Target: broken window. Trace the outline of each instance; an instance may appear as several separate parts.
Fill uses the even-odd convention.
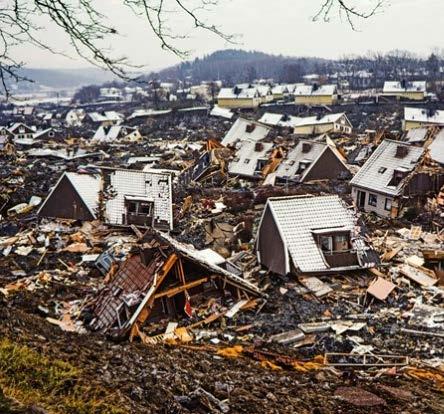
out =
[[[376,207],[377,205],[377,195],[369,193],[368,204],[368,205]]]
[[[391,180],[390,181],[388,185],[397,187],[400,183],[407,175],[407,171],[399,169],[395,169]]]

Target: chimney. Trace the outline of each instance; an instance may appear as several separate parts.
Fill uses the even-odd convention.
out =
[[[401,87],[402,89],[406,89],[407,87],[407,81],[404,79],[402,79],[401,82]]]
[[[248,124],[246,127],[246,132],[248,133],[252,133],[254,130],[256,126],[255,124]]]
[[[403,158],[406,156],[407,156],[409,148],[407,146],[399,145],[398,145],[396,149],[396,152],[395,157],[398,158]]]
[[[260,152],[263,151],[264,147],[264,146],[261,142],[257,142],[255,145],[255,150],[256,152]]]
[[[310,152],[311,148],[312,147],[310,143],[306,142],[303,142],[302,145],[302,153],[306,153]]]

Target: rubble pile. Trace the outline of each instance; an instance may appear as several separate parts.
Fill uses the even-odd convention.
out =
[[[303,138],[284,127],[262,127],[250,118],[240,122],[239,139],[225,146],[222,142],[234,134],[232,122],[203,116],[149,118],[141,120],[124,115],[142,131],[137,139],[124,138],[101,143],[81,136],[56,141],[35,141],[31,146],[12,141],[0,151],[0,334],[9,341],[73,365],[94,384],[114,392],[123,412],[214,413],[246,412],[351,413],[443,412],[444,371],[444,239],[441,194],[441,169],[437,164],[416,182],[415,175],[401,168],[388,186],[394,198],[381,204],[369,196],[364,207],[349,181],[384,140],[384,130],[398,127],[397,112],[372,110],[370,119],[362,115],[359,135],[353,133],[307,134]],[[0,404],[13,399],[0,372]],[[370,151],[351,167],[348,155],[367,146]],[[432,176],[435,181],[420,198],[415,190]],[[409,198],[421,212],[412,216]],[[392,158],[403,159],[406,155],[398,149]],[[356,109],[352,118],[355,123],[362,108]],[[254,162],[247,172],[241,167]],[[84,125],[85,134],[93,127]]]

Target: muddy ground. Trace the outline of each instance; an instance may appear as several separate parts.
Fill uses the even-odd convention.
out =
[[[360,375],[352,371],[338,372],[320,370],[304,373],[285,367],[279,370],[264,367],[252,357],[225,358],[198,346],[188,349],[184,346],[148,346],[135,343],[114,343],[101,336],[93,334],[83,335],[65,333],[47,323],[41,318],[10,307],[3,303],[0,309],[0,331],[1,335],[46,355],[67,361],[84,371],[92,383],[114,390],[121,399],[122,408],[129,413],[219,413],[226,409],[232,413],[444,413],[444,393],[434,388],[432,383],[413,380],[402,373],[385,373],[378,377],[369,373]],[[354,387],[351,402],[343,399],[350,391],[340,387]],[[205,391],[221,401],[221,405],[206,396]],[[37,407],[22,412],[38,412]],[[372,397],[365,395],[365,391],[372,393]],[[366,403],[373,406],[359,406]]]

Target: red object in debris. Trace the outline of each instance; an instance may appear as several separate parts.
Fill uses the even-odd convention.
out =
[[[184,308],[184,312],[185,312],[187,316],[191,318],[192,316],[192,309],[190,301],[187,298]]]

